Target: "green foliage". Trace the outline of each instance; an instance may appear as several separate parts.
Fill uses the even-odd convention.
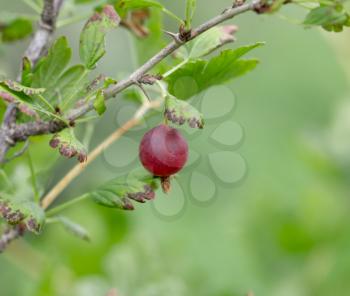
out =
[[[264,76],[248,82],[243,80],[236,84],[235,92],[239,95],[239,107],[234,116],[238,116],[247,134],[247,142],[240,148],[253,173],[239,188],[221,188],[219,182],[215,182],[217,199],[207,207],[197,207],[190,187],[192,168],[188,178],[178,179],[183,191],[168,198],[158,198],[150,208],[146,207],[135,216],[106,210],[87,203],[74,208],[74,217],[88,225],[95,242],[89,246],[56,231],[48,231],[39,238],[20,245],[1,259],[1,295],[105,295],[110,287],[115,287],[124,295],[246,295],[250,289],[257,295],[340,295],[349,290],[349,261],[348,192],[349,167],[339,153],[349,154],[345,144],[348,137],[347,120],[340,124],[345,128],[336,135],[342,142],[337,142],[334,137],[325,137],[334,146],[337,158],[327,158],[329,166],[337,167],[337,174],[331,172],[327,166],[310,169],[300,157],[300,133],[307,126],[325,126],[329,119],[329,112],[337,98],[347,92],[342,71],[327,45],[315,34],[299,34],[278,20],[261,28],[261,23],[251,18],[248,22],[253,30],[246,30],[244,39],[248,40],[262,34],[274,45],[276,36],[284,40],[264,54],[265,59],[273,62],[264,71]],[[25,61],[21,85],[9,86],[3,82],[0,92],[4,97],[34,108],[48,108],[39,98],[42,94],[51,104],[68,102],[63,110],[68,110],[82,93],[86,101],[93,102],[98,113],[102,113],[105,107],[102,95],[105,85],[88,84],[84,72],[87,68],[81,65],[69,67],[68,63],[55,78],[55,86],[32,85],[33,68]],[[190,72],[169,83],[175,93],[191,96],[210,86],[233,78],[236,64],[227,69],[219,62],[220,73],[206,70],[211,61],[198,60],[222,45],[223,32],[216,28],[191,42],[182,58],[191,60],[169,76],[169,80],[192,64],[202,65],[197,72]],[[164,45],[161,22],[161,8],[150,8],[151,15],[145,24],[149,29],[149,37],[136,40],[139,64],[145,62]],[[97,190],[99,202],[112,207],[130,207],[129,187],[122,178]],[[56,155],[41,144],[47,138],[35,137],[31,142],[30,151],[36,154],[34,166],[45,166],[40,172],[45,178],[39,193],[46,191],[53,172],[45,167]],[[98,180],[120,172],[117,168],[106,167],[103,161],[87,172],[69,190],[76,191],[92,186]],[[337,31],[344,27],[340,22],[345,14],[333,9],[319,11],[313,0],[316,17],[309,25],[320,25],[327,29]],[[7,176],[17,181],[14,186],[31,195],[31,189],[23,186],[28,176],[17,172],[23,165],[23,157],[5,166],[6,174],[0,177],[0,191],[7,189]],[[173,119],[176,124],[179,118],[200,118],[196,110],[186,102],[172,98],[167,101],[166,108],[176,115]],[[212,148],[207,140],[218,122],[203,131],[191,144],[190,148],[204,156]],[[68,231],[84,239],[88,236],[85,229],[64,217],[60,222]],[[272,65],[275,58],[297,45],[298,56],[280,59],[280,65]],[[173,224],[152,215],[177,213],[180,202],[183,209]],[[106,114],[106,125],[99,126],[96,141],[101,132],[112,128],[115,112]],[[213,88],[211,95],[214,108],[223,93]],[[115,155],[134,156],[132,151],[121,150],[115,149]],[[134,196],[146,194],[138,182],[131,182],[139,191]],[[217,8],[212,1],[206,1],[203,8]],[[280,74],[281,67],[288,69],[288,80]],[[169,58],[161,67],[163,73],[168,69]],[[129,135],[135,140],[140,139],[137,131]],[[320,71],[313,71],[316,56]],[[202,181],[202,189],[210,191],[210,186]],[[203,17],[213,11],[199,11],[199,15]],[[311,47],[317,48],[315,56],[310,54]],[[229,62],[233,53],[224,52]],[[87,0],[75,0],[76,3],[95,2]],[[7,53],[3,69],[7,70]],[[66,6],[74,10],[70,0]],[[120,59],[129,58],[128,51]],[[310,151],[311,157],[315,158],[316,152]],[[32,248],[38,248],[41,252],[33,252]],[[284,2],[270,0],[271,4]],[[326,15],[328,19],[317,24]],[[325,0],[321,3],[337,2]],[[330,151],[325,149],[323,157]],[[226,131],[231,136],[234,131]],[[209,172],[206,166],[203,173]],[[207,220],[214,215],[216,219]]]
[[[330,31],[341,32],[344,26],[350,27],[350,17],[343,5],[343,1],[329,1],[311,10],[306,17],[304,24],[308,26],[322,26],[325,30]]]
[[[62,36],[56,40],[52,46],[49,50],[48,55],[42,58],[38,63],[33,72],[33,78],[32,87],[42,87],[48,89],[53,89],[55,86],[61,74],[68,65],[71,58],[72,52],[68,44],[68,41],[66,37]]]
[[[255,59],[246,60],[240,59],[243,55],[256,48],[263,45],[263,43],[257,43],[255,44],[246,46],[233,50],[227,50],[222,52],[217,56],[207,61],[198,59],[187,63],[169,76],[166,80],[169,85],[169,92],[176,97],[180,99],[186,100],[208,88],[215,85],[221,84],[240,76],[254,69],[259,62]]]
[[[154,190],[158,188],[158,184],[157,179],[147,173],[133,172],[125,176],[122,176],[112,180],[101,186],[96,190],[90,193],[90,195],[96,203],[106,207],[116,208],[126,210],[133,210],[134,208],[130,200],[135,200],[135,201],[143,203],[154,198]]]
[[[195,108],[187,102],[182,100],[179,100],[172,96],[166,97],[165,117],[170,121],[176,124],[183,125],[186,121],[190,127],[195,128],[203,128],[204,124],[203,115]]]
[[[108,5],[104,7],[102,12],[96,12],[89,20],[86,24],[81,34],[80,39],[80,56],[82,61],[85,65],[87,69],[93,69],[96,67],[96,63],[104,56],[105,52],[105,36],[108,31],[118,26],[120,21],[119,17],[115,11],[112,6]]]
[[[82,94],[87,83],[87,77],[86,79],[87,72],[86,68],[82,65],[76,65],[72,66],[60,75],[54,87],[47,92],[46,96],[49,101],[54,102],[62,107],[63,110],[65,110],[73,104],[76,100],[80,98],[80,94]]]
[[[26,77],[27,83],[32,79],[31,85],[34,87],[43,87],[47,90],[43,93],[43,97],[53,106],[59,106],[64,110],[69,107],[78,99],[80,94],[83,92],[86,85],[86,77],[88,72],[83,65],[78,65],[72,66],[67,69],[71,58],[72,52],[67,41],[66,37],[61,37],[57,39],[49,50],[48,55],[42,58],[34,69],[32,75],[27,71]]]
[[[52,105],[58,106],[62,103],[66,104],[71,102],[75,97],[79,90],[83,88],[84,84],[82,80],[85,78],[86,72],[83,66],[79,65],[72,67],[65,71],[70,61],[72,53],[67,40],[66,37],[59,37],[54,43],[50,49],[47,56],[42,58],[34,69],[32,77],[32,87],[44,87],[46,91],[43,95],[46,99]]]
[[[0,24],[0,30],[1,40],[4,42],[12,42],[23,39],[24,38],[28,36],[33,32],[33,28],[32,21],[24,18],[17,18],[5,24]]]
[[[45,222],[45,215],[43,209],[37,204],[31,201],[25,200],[4,199],[0,197],[0,214],[9,224],[13,225],[24,224],[27,229],[32,232],[39,234]]]

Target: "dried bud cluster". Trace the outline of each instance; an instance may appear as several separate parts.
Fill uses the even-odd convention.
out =
[[[187,121],[190,127],[193,128],[197,128],[202,129],[204,126],[203,121],[199,118],[194,117],[186,118],[184,116],[180,115],[178,115],[178,112],[174,109],[166,109],[165,112],[165,117],[170,121],[175,124],[182,125]]]
[[[131,211],[134,210],[134,207],[130,200],[127,198],[122,198],[122,209],[125,210]]]
[[[142,192],[132,193],[128,193],[128,198],[129,198],[136,201],[141,203],[145,203],[148,200],[153,200],[155,197],[155,193],[153,189],[150,185],[145,185],[144,187],[144,191]]]
[[[82,148],[78,148],[75,146],[67,142],[61,141],[58,135],[55,135],[51,140],[49,144],[53,148],[59,148],[59,151],[61,155],[67,158],[72,158],[76,156],[79,162],[82,163],[86,161],[87,159],[87,152]]]
[[[144,75],[140,78],[138,82],[143,84],[152,85],[163,78],[162,75],[159,74],[155,75],[150,74],[146,74]]]
[[[7,223],[11,225],[21,225],[21,229],[25,230],[26,229],[33,232],[38,233],[40,232],[41,226],[34,217],[26,215],[26,214],[15,208],[7,201],[0,201],[0,214],[3,219],[6,220]]]
[[[37,220],[32,217],[28,217],[30,218],[27,218],[26,222],[26,226],[28,230],[35,233],[39,233],[41,229],[41,225],[37,223]]]
[[[16,209],[13,209],[7,201],[0,201],[0,213],[3,219],[5,219],[9,224],[14,225],[18,224],[19,223],[25,219],[25,217],[23,213]]]

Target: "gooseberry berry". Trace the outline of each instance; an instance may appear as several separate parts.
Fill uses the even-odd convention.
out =
[[[139,149],[139,157],[144,167],[155,176],[159,177],[166,178],[180,171],[184,166],[188,157],[188,145],[185,139],[177,129],[162,124],[150,130],[143,137]]]

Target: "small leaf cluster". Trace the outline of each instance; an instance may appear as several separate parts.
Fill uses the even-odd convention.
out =
[[[304,24],[308,26],[322,26],[322,28],[328,31],[340,32],[343,31],[344,27],[350,27],[350,16],[348,11],[346,8],[346,1],[338,0],[334,0],[332,1],[324,1],[320,2],[319,6],[314,8],[309,12],[304,21]]]

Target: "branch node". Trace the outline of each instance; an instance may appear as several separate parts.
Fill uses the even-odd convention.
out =
[[[142,84],[152,85],[156,83],[156,81],[162,80],[163,78],[164,77],[160,74],[153,75],[151,74],[145,74],[137,81]]]
[[[189,41],[190,39],[191,41],[192,35],[192,29],[186,29],[184,24],[181,24],[179,30],[179,35],[178,35],[180,40],[181,40],[182,43],[185,43]]]

